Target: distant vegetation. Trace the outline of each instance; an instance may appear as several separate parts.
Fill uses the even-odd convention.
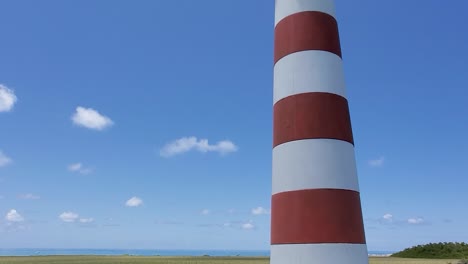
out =
[[[164,257],[142,256],[43,256],[21,257],[4,257],[0,256],[0,264],[48,264],[55,263],[80,264],[84,263],[91,264],[168,264],[270,264],[269,258],[265,257],[179,257]],[[398,258],[372,257],[369,260],[369,264],[452,264],[466,264],[457,260],[437,259],[416,259]]]
[[[411,258],[441,259],[468,259],[468,243],[446,243],[432,243],[424,245],[420,245],[409,248],[399,252],[392,255],[392,257]]]

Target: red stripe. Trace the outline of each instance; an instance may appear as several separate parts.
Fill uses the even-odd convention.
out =
[[[304,190],[279,193],[272,196],[271,241],[272,244],[342,243],[353,243],[366,244],[359,193],[354,191],[335,189],[311,189],[309,190]]]
[[[283,57],[295,52],[307,50],[322,50],[331,52],[341,57],[341,49],[337,21],[331,15],[315,11],[298,12],[285,18],[275,26],[274,47],[274,64]]]
[[[328,93],[312,92],[314,93],[306,93],[289,96],[277,102],[274,106],[274,120],[273,143],[274,147],[280,144],[295,140],[321,138],[335,139],[347,141],[354,144],[348,105],[347,100],[339,95]]]

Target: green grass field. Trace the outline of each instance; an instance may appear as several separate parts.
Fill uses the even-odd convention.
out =
[[[266,258],[227,257],[145,257],[123,256],[40,256],[42,257],[37,256],[33,257],[0,257],[0,264],[73,264],[147,264],[151,263],[158,264],[268,264],[270,259]],[[388,258],[382,257],[370,257],[370,264],[445,264],[449,263],[456,264],[458,260],[438,260],[416,259]]]
[[[370,259],[370,263],[373,264],[445,264],[449,263],[453,264],[457,264],[458,260],[436,259],[417,259],[401,258],[397,258],[375,257],[371,257]]]

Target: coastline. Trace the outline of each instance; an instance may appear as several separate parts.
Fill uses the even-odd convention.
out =
[[[222,257],[270,257],[270,250],[169,250],[147,249],[68,249],[46,248],[23,248],[1,249],[0,247],[0,256],[55,256],[78,255],[101,256],[118,256],[122,255],[137,256],[153,256],[176,257],[199,257],[203,256]],[[369,251],[368,256],[371,257],[388,257],[394,252],[386,251]]]

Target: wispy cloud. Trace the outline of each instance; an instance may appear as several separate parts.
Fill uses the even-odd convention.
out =
[[[10,89],[4,85],[0,84],[0,112],[8,112],[12,110],[14,106],[17,101],[17,98],[13,90]]]
[[[249,220],[250,221],[227,221],[220,224],[221,223],[209,223],[197,224],[198,227],[209,228],[220,228],[224,229],[229,228],[229,229],[246,230],[250,230],[255,229],[257,228],[253,221]]]
[[[384,215],[383,216],[382,218],[389,221],[393,220],[393,215],[388,213]]]
[[[385,161],[385,157],[381,156],[383,157],[381,157],[377,159],[369,160],[369,165],[372,167],[379,167],[383,166]]]
[[[130,199],[126,201],[125,205],[128,207],[137,207],[143,204],[143,200],[137,197],[134,197],[130,198]]]
[[[69,165],[68,168],[70,171],[78,171],[82,168],[82,164],[80,163],[76,163]]]
[[[22,224],[24,223],[22,222],[7,222],[4,228],[4,232],[5,231],[9,233],[14,232],[19,232],[29,230],[31,229],[29,225]],[[2,232],[1,228],[0,230],[0,234]]]
[[[399,227],[414,225],[429,225],[431,224],[422,217],[401,218],[397,217],[390,213],[387,213],[382,216],[378,218],[366,218],[365,221],[369,223],[368,225],[369,227],[369,224],[379,224],[382,226],[386,226],[390,228],[394,228]]]
[[[116,222],[115,221],[113,218],[109,217],[109,218],[104,219],[104,223],[99,226],[104,227],[116,227],[120,226],[120,224]]]
[[[256,207],[258,208],[253,208],[251,211],[252,214],[255,215],[263,215],[270,214],[270,210],[268,210],[262,207]]]
[[[78,105],[75,112],[72,117],[73,124],[80,126],[85,127],[89,129],[96,130],[100,131],[113,125],[114,123],[110,118],[106,116],[101,114],[97,111],[91,108],[85,108]]]
[[[168,144],[161,149],[160,155],[164,157],[171,157],[180,154],[188,152],[194,150],[204,153],[209,152],[217,152],[223,155],[233,152],[237,152],[238,148],[232,141],[226,140],[220,141],[213,145],[210,145],[207,139],[198,139],[195,137],[185,137],[176,140]]]
[[[250,222],[243,223],[241,226],[242,229],[247,230],[251,230],[255,228],[255,226],[252,221],[248,221]]]
[[[8,165],[12,163],[12,162],[11,158],[10,158],[3,153],[1,149],[0,151],[0,167],[3,167]]]
[[[413,225],[419,225],[425,223],[425,220],[423,218],[419,217],[413,217],[415,218],[410,218],[406,221],[410,224]]]
[[[160,225],[183,225],[184,223],[179,221],[169,220],[155,220],[155,222],[153,223]]]
[[[222,225],[215,223],[204,223],[200,224],[195,225],[199,227],[210,228],[214,227],[218,228],[222,227]]]
[[[12,209],[6,214],[5,219],[8,222],[23,222],[24,220],[23,216],[22,216],[14,209]]]
[[[90,223],[94,222],[94,219],[92,218],[80,218],[79,221],[81,223]]]
[[[33,193],[29,193],[27,194],[23,194],[19,195],[19,198],[25,200],[37,200],[41,198],[40,196],[32,194]]]
[[[71,211],[66,211],[68,212],[63,212],[63,213],[59,215],[59,217],[63,222],[70,223],[76,223],[80,224],[80,226],[84,227],[88,226],[94,222],[94,218],[90,217],[88,218],[82,217],[81,218],[79,214]]]
[[[78,162],[79,163],[74,163],[69,165],[68,168],[68,170],[72,172],[76,172],[84,175],[89,174],[92,172],[92,169],[87,167],[84,167],[82,163]]]
[[[75,222],[79,217],[80,216],[76,213],[69,211],[68,212],[64,212],[61,214],[59,216],[60,219],[65,222]]]
[[[211,213],[212,212],[208,209],[203,209],[200,213],[203,215],[207,215]]]

